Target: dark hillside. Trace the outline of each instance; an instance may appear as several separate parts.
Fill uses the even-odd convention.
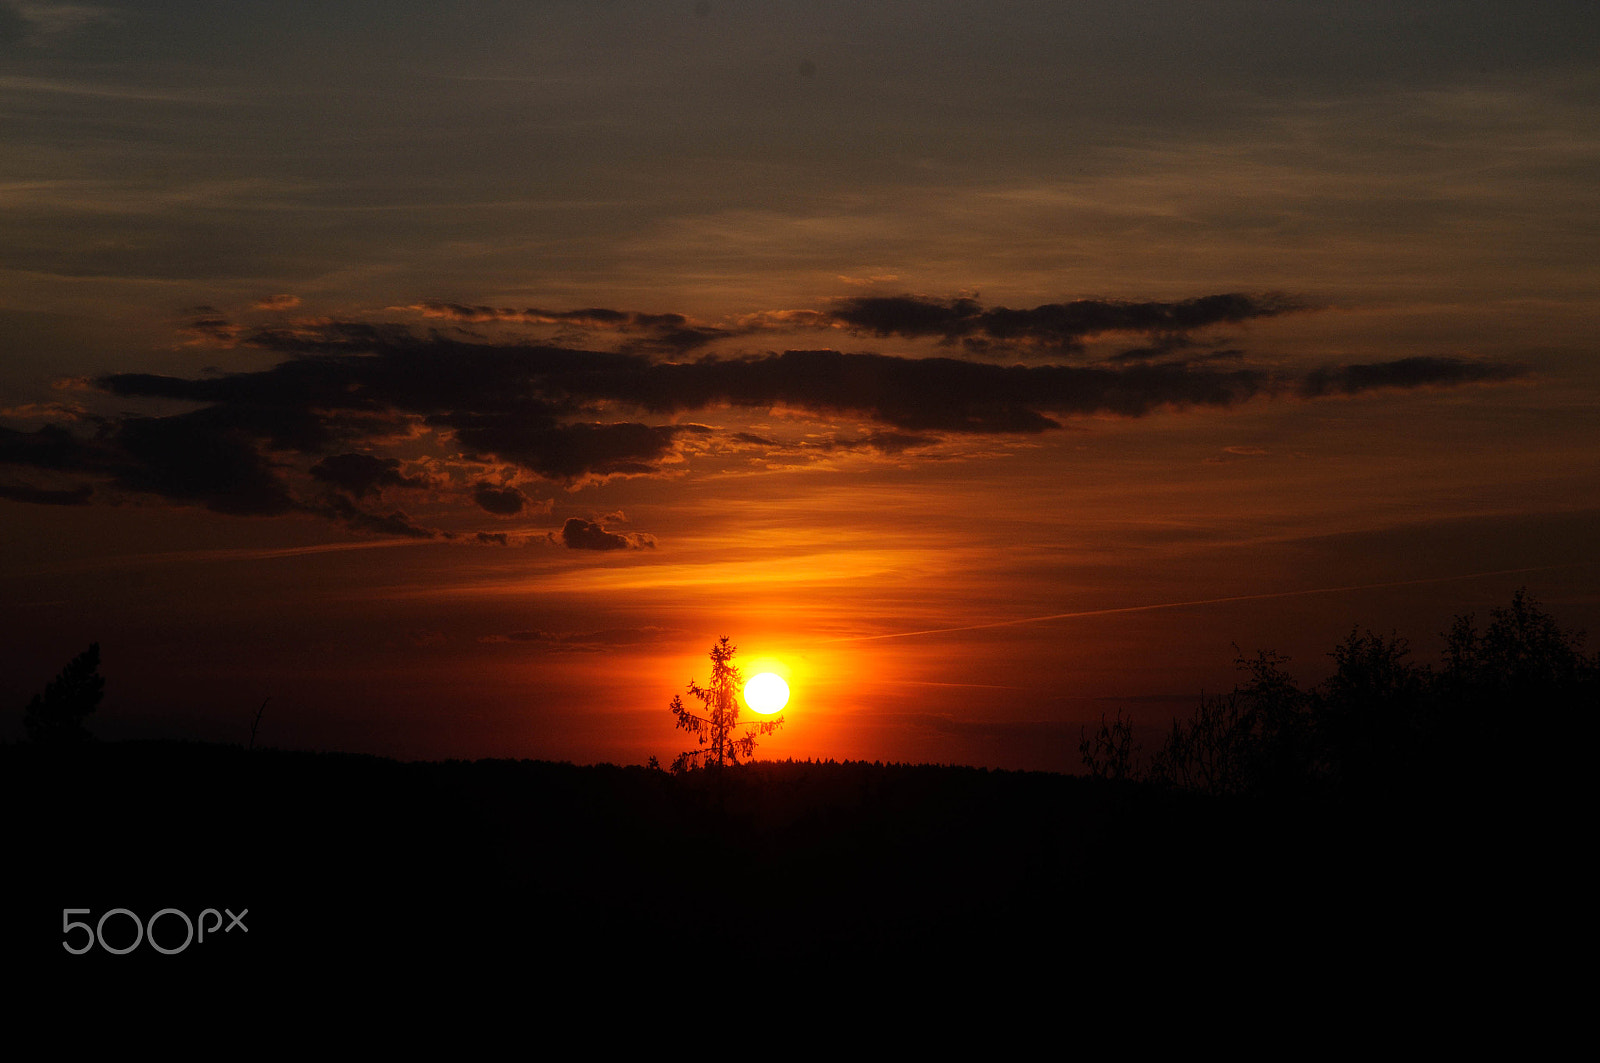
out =
[[[1461,823],[1397,821],[1381,828],[1324,810],[1269,806],[1099,779],[949,767],[838,763],[764,763],[677,775],[639,768],[500,761],[426,763],[177,743],[88,744],[57,750],[21,744],[0,749],[18,871],[26,883],[19,949],[66,972],[251,975],[294,968],[334,973],[458,970],[516,955],[545,969],[598,973],[707,962],[733,948],[751,966],[839,961],[917,970],[1014,970],[1040,962],[1121,966],[1360,949],[1403,935],[1440,949],[1456,914],[1482,887],[1462,877],[1468,833]],[[247,931],[219,932],[170,956],[143,944],[126,955],[66,953],[60,909],[90,908],[84,920],[123,907],[145,919],[163,909],[248,911]],[[134,941],[132,921],[116,914],[102,931],[115,948]],[[183,920],[168,915],[158,935],[168,948],[183,942]]]

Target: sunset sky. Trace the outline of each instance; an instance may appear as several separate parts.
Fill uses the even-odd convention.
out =
[[[1580,3],[926,2],[31,2],[0,0],[0,737],[20,738],[22,707],[71,657],[98,640],[108,693],[90,728],[103,737],[171,736],[244,743],[262,700],[261,743],[409,757],[520,757],[637,763],[686,749],[667,709],[720,635],[789,678],[794,700],[760,756],[858,758],[1073,770],[1081,726],[1121,710],[1148,732],[1235,681],[1234,657],[1274,649],[1307,684],[1328,674],[1327,651],[1356,624],[1409,637],[1417,661],[1434,661],[1451,616],[1501,605],[1524,586],[1566,626],[1600,631],[1600,7]]]

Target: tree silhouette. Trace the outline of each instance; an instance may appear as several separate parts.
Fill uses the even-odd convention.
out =
[[[1319,769],[1330,783],[1348,793],[1381,794],[1421,769],[1426,747],[1432,676],[1428,669],[1410,663],[1408,641],[1392,634],[1388,638],[1357,628],[1331,652],[1336,668],[1334,674],[1314,692],[1310,722],[1316,741]]]
[[[1167,738],[1152,759],[1146,778],[1157,783],[1217,795],[1275,796],[1298,789],[1309,778],[1314,749],[1308,710],[1310,701],[1283,666],[1287,659],[1265,650],[1252,659],[1236,657],[1235,666],[1249,675],[1249,680],[1221,697],[1201,697],[1198,709],[1186,720],[1174,720]]]
[[[1136,763],[1130,727],[1120,717],[1090,736],[1085,729],[1079,752],[1089,773],[1218,795],[1275,799],[1322,798],[1380,802],[1411,796],[1493,772],[1524,782],[1562,773],[1585,745],[1569,737],[1564,746],[1553,735],[1577,735],[1600,700],[1600,656],[1583,653],[1581,632],[1567,632],[1527,592],[1518,590],[1508,607],[1492,609],[1490,626],[1480,633],[1471,616],[1458,616],[1447,635],[1442,671],[1410,662],[1407,640],[1356,628],[1331,653],[1336,671],[1323,683],[1302,691],[1283,666],[1285,659],[1266,651],[1236,662],[1250,677],[1226,695],[1203,698],[1191,716],[1173,721],[1169,734],[1142,769]]]
[[[89,741],[91,736],[83,724],[84,718],[94,711],[103,696],[104,680],[98,673],[99,657],[99,643],[94,643],[84,652],[73,659],[47,686],[43,693],[35,695],[24,713],[24,724],[29,740],[40,743],[59,744]]]
[[[1120,709],[1114,720],[1108,722],[1102,713],[1098,731],[1091,737],[1084,726],[1081,730],[1080,757],[1094,777],[1121,780],[1135,777],[1135,764],[1140,748],[1133,740],[1132,721],[1124,717]]]
[[[741,758],[752,757],[758,735],[772,734],[782,723],[782,718],[751,724],[743,735],[737,735],[739,709],[738,700],[741,676],[738,668],[731,663],[737,650],[724,635],[710,649],[712,671],[709,684],[703,687],[691,678],[687,692],[703,703],[705,715],[693,713],[684,705],[681,695],[674,695],[669,707],[676,718],[676,727],[695,735],[700,748],[679,754],[671,766],[675,773],[693,768],[696,758],[702,757],[704,767],[737,764]]]
[[[1480,635],[1471,615],[1457,616],[1447,637],[1445,676],[1457,688],[1471,690],[1482,696],[1504,696],[1512,692],[1541,694],[1577,685],[1591,678],[1600,659],[1586,657],[1582,651],[1583,632],[1566,632],[1525,590],[1518,590],[1508,607],[1492,609],[1489,629]]]

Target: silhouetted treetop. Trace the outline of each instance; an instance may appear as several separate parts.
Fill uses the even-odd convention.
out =
[[[1445,676],[1452,685],[1500,693],[1516,690],[1537,690],[1571,685],[1593,676],[1597,661],[1582,654],[1583,632],[1566,632],[1523,590],[1517,591],[1508,607],[1491,609],[1489,628],[1480,635],[1471,615],[1458,616],[1446,636]]]
[[[782,724],[782,717],[753,724],[743,735],[737,735],[740,670],[731,662],[737,650],[724,635],[711,648],[712,675],[709,684],[703,687],[691,678],[687,691],[704,705],[704,715],[693,713],[685,706],[680,695],[674,695],[669,707],[676,718],[676,727],[695,735],[700,748],[680,753],[673,762],[672,771],[681,772],[692,767],[698,757],[704,757],[703,764],[708,767],[739,763],[741,757],[748,759],[753,753],[758,736],[772,733]]]
[[[85,651],[73,659],[47,686],[43,693],[34,696],[24,713],[24,725],[29,739],[34,742],[58,744],[88,741],[91,737],[84,725],[84,719],[95,710],[103,696],[105,680],[98,674],[99,656],[99,643],[94,643]]]
[[[1224,696],[1203,698],[1191,716],[1174,721],[1167,737],[1142,768],[1132,764],[1131,729],[1119,721],[1084,739],[1079,751],[1091,775],[1131,778],[1214,795],[1269,797],[1357,796],[1376,799],[1438,786],[1493,770],[1533,777],[1548,771],[1554,754],[1541,741],[1540,723],[1572,723],[1600,699],[1600,659],[1581,652],[1582,633],[1567,632],[1524,591],[1518,591],[1508,607],[1492,609],[1488,630],[1479,633],[1471,616],[1458,616],[1447,635],[1443,666],[1438,672],[1410,661],[1407,641],[1356,628],[1330,653],[1336,668],[1327,681],[1301,691],[1279,657],[1267,652],[1236,662],[1249,677]],[[1526,752],[1544,748],[1544,762]]]

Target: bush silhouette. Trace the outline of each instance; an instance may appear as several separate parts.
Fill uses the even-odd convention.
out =
[[[95,642],[84,652],[73,659],[47,686],[43,693],[34,696],[24,713],[24,725],[30,741],[49,744],[66,744],[89,741],[91,736],[84,725],[84,719],[95,710],[103,696],[104,680],[98,673],[100,647]]]

